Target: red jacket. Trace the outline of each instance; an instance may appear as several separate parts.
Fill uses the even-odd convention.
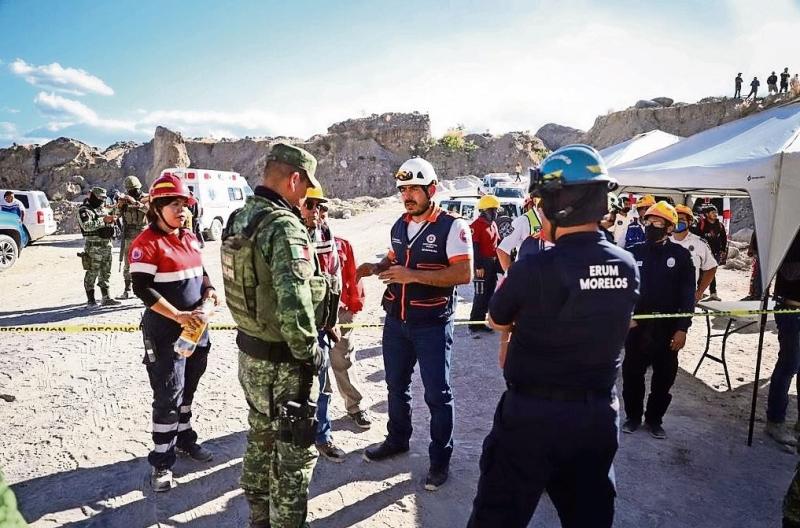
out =
[[[475,257],[488,258],[495,258],[496,252],[499,240],[499,234],[496,222],[490,222],[481,215],[471,224],[472,237],[475,248]]]
[[[351,244],[346,240],[340,237],[334,236],[339,257],[341,264],[342,286],[341,303],[350,311],[355,314],[363,309],[365,298],[365,294],[363,286],[360,280],[356,282],[356,272],[357,266]]]

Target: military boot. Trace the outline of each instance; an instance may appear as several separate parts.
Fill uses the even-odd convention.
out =
[[[102,297],[101,306],[112,306],[121,304],[119,301],[112,299],[109,295],[108,289],[101,289]]]
[[[125,287],[123,293],[117,297],[115,298],[117,299],[121,299],[123,300],[131,298],[131,282],[129,281],[125,281]]]
[[[87,302],[87,306],[96,306],[97,302],[95,298],[95,293],[94,289],[90,290],[86,290]]]

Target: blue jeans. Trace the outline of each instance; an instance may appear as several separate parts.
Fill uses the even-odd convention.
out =
[[[429,454],[431,467],[444,468],[448,466],[452,454],[454,413],[453,396],[450,384],[450,363],[453,340],[453,320],[431,324],[409,323],[387,315],[383,332],[383,355],[385,374],[388,391],[388,411],[389,415],[387,443],[400,447],[407,447],[412,433],[411,406],[411,378],[415,364],[419,362],[421,376],[424,387],[424,399],[431,413]]]
[[[329,373],[330,353],[330,343],[327,337],[321,332],[318,339],[320,348],[324,356],[323,365],[318,374],[319,384],[320,390],[317,402],[317,408],[316,417],[318,422],[316,440],[316,444],[325,444],[332,440],[331,428],[332,430],[329,408],[332,392]]]
[[[779,351],[777,361],[770,380],[767,408],[767,419],[771,422],[781,423],[785,421],[788,402],[788,392],[792,378],[800,371],[800,314],[776,314],[775,319],[778,330]],[[783,309],[794,308],[790,306],[778,305],[775,309]],[[798,391],[800,394],[800,379],[798,379]],[[800,409],[800,396],[797,403]]]

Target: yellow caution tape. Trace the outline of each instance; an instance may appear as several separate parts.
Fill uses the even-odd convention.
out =
[[[99,332],[135,332],[140,330],[139,325],[123,324],[82,324],[60,325],[48,325],[0,326],[0,333],[12,333],[16,332],[25,333],[45,332],[66,333]],[[800,314],[800,308],[795,309],[773,310],[738,310],[683,313],[671,313],[665,314],[659,313],[634,315],[633,320],[647,320],[694,317],[729,317],[736,318],[761,315],[790,314]],[[342,328],[382,328],[384,323],[349,323],[338,325]],[[211,323],[209,329],[217,331],[229,331],[236,330],[237,326],[233,324]],[[485,324],[485,321],[455,320],[454,325]]]

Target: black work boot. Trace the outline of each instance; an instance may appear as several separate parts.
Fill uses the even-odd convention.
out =
[[[116,297],[116,299],[127,299],[131,298],[131,282],[129,281],[125,281],[125,285],[124,290],[122,294]]]
[[[121,303],[111,298],[109,295],[108,289],[101,288],[102,297],[101,306],[107,306],[120,305]]]
[[[95,293],[94,289],[90,290],[86,290],[87,302],[87,306],[96,306],[97,302],[95,298]]]

